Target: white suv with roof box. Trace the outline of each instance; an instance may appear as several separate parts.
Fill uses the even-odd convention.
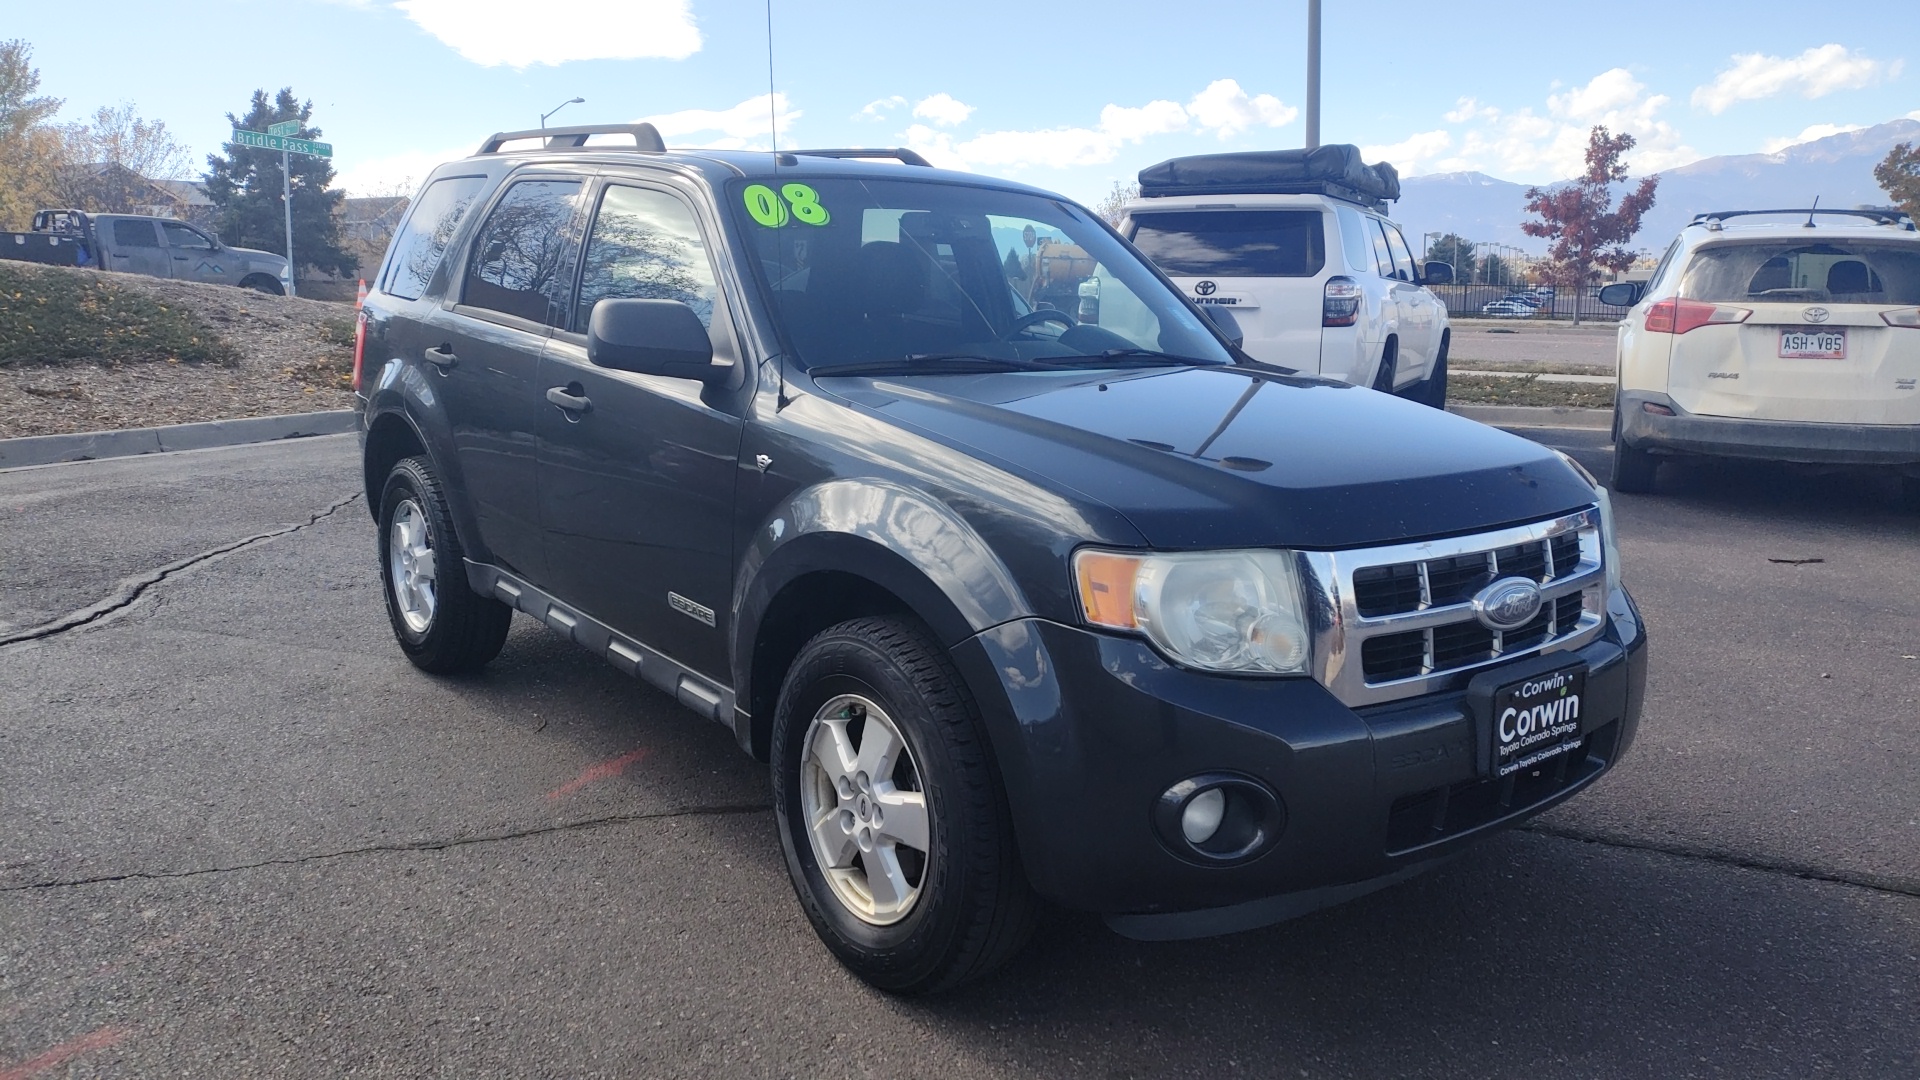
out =
[[[1633,307],[1619,325],[1613,487],[1626,492],[1650,492],[1662,457],[1691,454],[1837,465],[1892,466],[1904,474],[1910,495],[1920,495],[1920,233],[1904,213],[1868,210],[1723,211],[1700,215],[1672,242],[1648,283],[1618,283],[1601,290],[1601,302]]]
[[[1418,264],[1398,227],[1380,209],[1399,194],[1397,177],[1389,164],[1364,165],[1352,146],[1324,146],[1315,150],[1219,154],[1173,159],[1140,172],[1142,198],[1128,204],[1118,228],[1199,307],[1231,313],[1246,352],[1258,360],[1373,388],[1444,407],[1450,334],[1446,306],[1424,286],[1452,281],[1452,267],[1442,262]]]

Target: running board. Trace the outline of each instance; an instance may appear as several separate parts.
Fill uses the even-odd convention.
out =
[[[642,643],[623,636],[589,616],[573,610],[537,588],[497,567],[466,560],[467,582],[476,593],[496,599],[537,620],[590,651],[601,656],[621,672],[643,679],[696,713],[731,729],[736,727],[735,694]]]

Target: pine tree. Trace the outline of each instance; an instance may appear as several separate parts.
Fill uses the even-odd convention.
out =
[[[285,223],[283,219],[281,153],[227,143],[224,155],[209,155],[206,185],[209,198],[215,204],[221,238],[230,244],[285,254]],[[328,159],[289,154],[295,258],[298,265],[347,276],[356,270],[356,261],[343,247],[336,215],[345,195],[329,188],[335,174]],[[270,101],[264,89],[254,91],[249,111],[243,116],[227,115],[235,128],[257,132],[282,121],[299,121],[298,139],[318,139],[323,132],[310,124],[312,101],[300,102],[289,88],[282,88]]]

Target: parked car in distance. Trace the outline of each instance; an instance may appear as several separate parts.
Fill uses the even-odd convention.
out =
[[[1490,302],[1481,307],[1481,314],[1495,318],[1532,318],[1538,310],[1532,305],[1509,298]]]
[[[1584,791],[1619,760],[1638,730],[1647,640],[1621,578],[1607,493],[1567,456],[1438,409],[1248,359],[1092,211],[1025,185],[932,168],[910,151],[668,152],[651,124],[502,133],[427,177],[365,300],[355,364],[364,471],[391,630],[402,653],[428,673],[473,672],[499,653],[516,610],[653,685],[769,766],[777,836],[800,906],[829,950],[863,979],[894,992],[934,992],[983,975],[1012,956],[1034,929],[1038,900],[1101,915],[1120,933],[1157,940],[1225,933],[1279,921],[1398,881]],[[585,143],[625,135],[634,149]]]
[[[1446,306],[1424,286],[1451,282],[1453,268],[1444,262],[1416,263],[1398,226],[1383,215],[1386,201],[1400,197],[1397,175],[1388,164],[1365,165],[1356,146],[1330,145],[1311,150],[1214,154],[1172,159],[1140,171],[1141,198],[1128,205],[1117,227],[1198,306],[1230,312],[1243,336],[1242,348],[1256,359],[1445,407],[1450,331]]]
[[[1600,293],[1601,302],[1632,308],[1619,324],[1613,487],[1633,493],[1653,490],[1659,463],[1674,456],[1701,455],[1889,468],[1903,474],[1909,493],[1920,501],[1920,237],[1911,218],[1896,212],[1853,210],[1723,211],[1697,216],[1669,246],[1649,282],[1608,284]]]
[[[54,265],[88,267],[206,283],[233,285],[282,295],[288,266],[284,257],[269,252],[233,247],[198,227],[175,219],[123,214],[91,214],[71,209],[37,211],[30,233],[0,233],[0,258]]]

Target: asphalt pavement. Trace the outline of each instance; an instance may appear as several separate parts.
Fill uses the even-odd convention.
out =
[[[1652,632],[1653,671],[1642,737],[1613,775],[1560,810],[1401,887],[1279,927],[1213,941],[1142,945],[1064,914],[1001,977],[934,1001],[896,1001],[849,978],[817,943],[793,899],[774,836],[764,769],[737,753],[730,735],[524,619],[483,676],[449,681],[417,673],[390,642],[351,436],[0,472],[0,640],[0,742],[0,1080],[61,1076],[1805,1077],[1912,1077],[1920,1073],[1920,580],[1920,515],[1898,509],[1890,483],[1753,466],[1669,468],[1655,497],[1617,496],[1626,573]],[[1605,432],[1534,431],[1602,473]]]

